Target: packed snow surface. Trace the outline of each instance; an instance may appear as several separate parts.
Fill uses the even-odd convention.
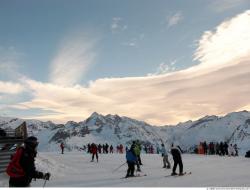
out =
[[[147,174],[147,176],[141,177],[122,179],[120,179],[126,175],[127,163],[115,172],[114,170],[125,162],[125,154],[103,154],[99,155],[99,162],[90,162],[91,158],[91,155],[85,153],[75,152],[67,152],[63,155],[57,152],[43,152],[38,154],[36,161],[37,169],[44,172],[50,172],[52,175],[51,179],[46,183],[46,187],[128,187],[215,187],[250,187],[250,174],[249,169],[250,159],[241,156],[239,157],[223,157],[216,155],[206,155],[184,154],[183,157],[184,171],[192,171],[192,175],[173,177],[175,176],[165,177],[171,173],[171,170],[162,168],[162,159],[160,155],[154,154],[142,154],[141,156],[143,164],[141,174]],[[4,174],[0,174],[0,187],[4,187],[8,186],[8,177]],[[32,187],[42,187],[44,182],[43,180],[37,180],[32,182]],[[170,155],[170,161],[173,166],[172,158]]]

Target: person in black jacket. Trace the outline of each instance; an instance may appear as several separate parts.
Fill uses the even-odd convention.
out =
[[[6,137],[7,135],[5,131],[6,130],[4,130],[0,128],[0,137]]]
[[[176,170],[178,164],[179,166],[179,175],[183,175],[183,166],[182,159],[181,155],[182,151],[179,146],[174,146],[174,144],[172,144],[171,151],[172,157],[173,155],[174,164],[172,172],[171,176],[172,175],[177,175]]]
[[[36,137],[32,136],[30,137],[28,137],[24,142],[24,147],[22,147],[22,153],[20,157],[19,163],[22,169],[24,174],[21,176],[14,176],[10,177],[9,182],[9,187],[29,187],[31,182],[33,178],[38,179],[42,179],[49,180],[50,176],[50,173],[45,173],[45,174],[36,170],[35,165],[35,158],[37,153],[36,149],[38,145],[38,142]]]

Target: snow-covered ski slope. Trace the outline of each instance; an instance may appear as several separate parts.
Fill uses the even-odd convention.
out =
[[[91,155],[77,152],[66,153],[63,155],[53,152],[48,153],[39,153],[39,154],[36,160],[37,169],[45,172],[49,171],[52,175],[51,180],[47,182],[46,187],[223,187],[250,187],[250,174],[249,169],[250,159],[243,157],[222,157],[215,155],[211,156],[183,154],[184,171],[192,171],[192,175],[173,177],[163,177],[170,174],[171,170],[162,168],[162,159],[160,155],[150,155],[142,154],[142,163],[143,161],[142,171],[148,175],[146,176],[133,178],[121,179],[126,173],[127,165],[122,166],[118,171],[111,172],[125,162],[125,154],[100,155],[99,162],[90,162],[91,158]],[[8,186],[8,179],[6,175],[2,174],[0,176],[0,187],[4,187]],[[44,181],[42,180],[32,181],[32,187],[42,187]],[[171,164],[173,162],[171,156],[170,157]]]

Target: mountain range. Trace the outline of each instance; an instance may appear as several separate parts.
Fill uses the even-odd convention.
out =
[[[112,144],[115,148],[119,143],[129,147],[133,140],[139,140],[144,144],[151,144],[158,147],[162,142],[169,148],[172,143],[180,145],[185,150],[191,150],[196,145],[203,141],[210,142],[215,142],[226,141],[230,144],[237,144],[239,148],[239,153],[243,154],[250,149],[250,112],[246,111],[242,111],[240,112],[233,112],[221,117],[215,116],[206,116],[195,121],[189,121],[180,123],[176,125],[154,126],[142,121],[140,121],[126,117],[122,117],[118,115],[113,115],[109,114],[104,116],[95,112],[85,120],[80,122],[69,121],[65,124],[56,124],[50,121],[44,122],[37,120],[27,120],[16,118],[4,117],[0,117],[0,128],[6,129],[11,128],[15,128],[20,125],[23,121],[26,121],[29,135],[34,135],[38,137],[39,141],[39,151],[59,151],[59,143],[64,142],[68,151],[80,150],[85,145],[93,142],[103,144],[105,143]]]

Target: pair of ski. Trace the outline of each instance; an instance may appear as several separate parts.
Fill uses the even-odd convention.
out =
[[[148,175],[146,174],[137,174],[137,175],[129,177],[123,177],[120,179],[126,179],[138,177],[143,177]]]
[[[192,174],[192,172],[184,172],[183,175],[177,175],[179,174],[175,175],[171,175],[171,174],[164,177],[179,177]]]
[[[183,175],[177,175],[179,174],[175,175],[171,175],[171,174],[163,177],[179,177],[187,175],[191,175],[193,173],[191,172],[184,172]],[[139,177],[143,177],[148,175],[146,174],[138,174],[132,177],[123,177],[120,179],[125,179]]]

